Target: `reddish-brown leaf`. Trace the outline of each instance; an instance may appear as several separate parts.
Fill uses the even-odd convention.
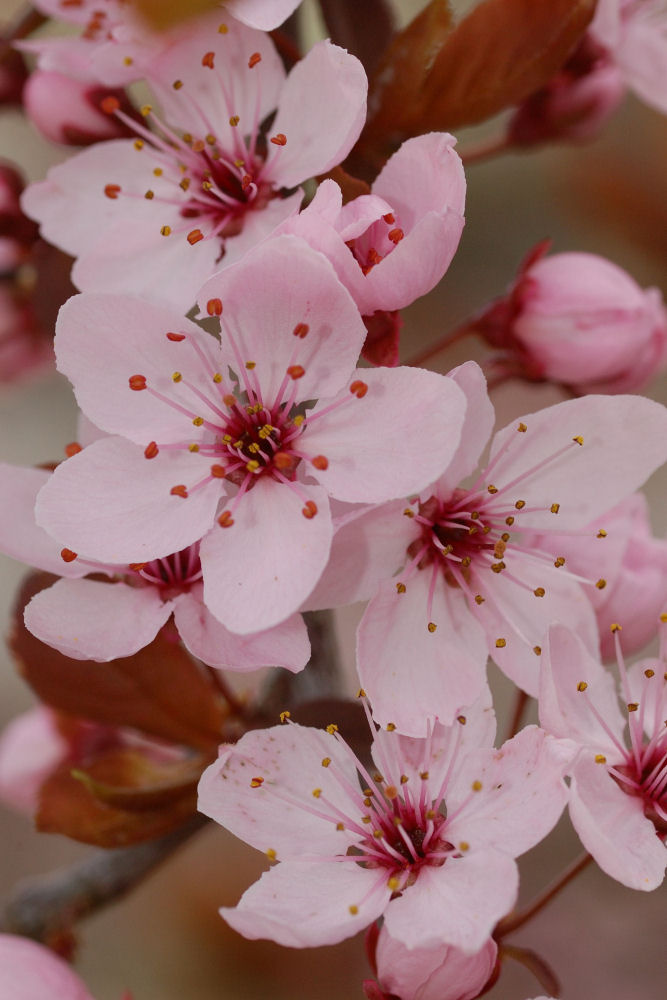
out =
[[[430,128],[451,129],[479,122],[520,101],[544,85],[561,66],[586,29],[594,13],[596,0],[551,0],[547,3],[534,0],[484,0],[458,26],[438,53],[424,91],[426,117]]]
[[[44,644],[27,631],[23,622],[23,608],[30,597],[52,583],[56,578],[44,573],[33,573],[27,579],[18,597],[9,643],[21,673],[42,701],[64,712],[107,725],[132,727],[152,736],[210,751],[220,742],[222,725],[225,717],[224,704],[209,676],[187,654],[168,624],[149,645],[132,656],[104,663],[71,659]]]
[[[367,182],[354,176],[346,171],[339,164],[325,174],[318,177],[318,183],[328,178],[335,181],[341,189],[343,201],[344,205],[358,196],[370,194],[370,187]]]
[[[141,749],[124,747],[104,751],[82,765],[71,769],[72,776],[81,781],[90,793],[101,802],[130,812],[160,809],[171,805],[186,794],[194,791],[204,768],[211,761],[199,755],[168,761],[158,761]]]
[[[181,825],[196,811],[196,793],[193,788],[164,806],[140,811],[131,811],[105,804],[92,795],[84,783],[73,776],[68,765],[64,765],[47,779],[40,791],[40,801],[35,819],[37,828],[41,832],[59,833],[82,842],[106,848],[122,847],[159,837]]]

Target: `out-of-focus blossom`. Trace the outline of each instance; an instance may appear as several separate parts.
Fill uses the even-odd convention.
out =
[[[535,727],[528,727],[497,751],[489,746],[494,726],[484,697],[449,728],[436,726],[425,740],[411,740],[391,731],[373,731],[372,756],[375,768],[366,769],[332,725],[325,731],[291,725],[245,734],[235,747],[223,747],[220,758],[203,773],[199,809],[278,863],[242,896],[238,906],[219,911],[231,926],[250,939],[267,938],[292,947],[316,946],[344,940],[383,915],[387,934],[409,949],[448,945],[473,953],[484,946],[497,920],[513,906],[519,884],[515,858],[541,840],[556,823],[568,795],[561,777],[570,752]]]
[[[626,85],[648,104],[663,113],[667,113],[667,3],[663,0],[599,0],[589,30],[594,39],[607,49],[618,68]]]
[[[506,296],[496,302],[471,325],[493,345],[506,352],[498,362],[499,370],[533,379],[546,379],[567,384],[577,393],[596,392],[614,393],[638,390],[663,368],[667,359],[667,314],[658,289],[642,290],[627,273],[605,258],[585,253],[565,253],[544,257],[544,246],[539,246],[522,265],[517,279]]]
[[[303,212],[284,223],[280,230],[300,235],[330,259],[340,280],[349,291],[364,316],[371,316],[377,311],[392,311],[405,307],[434,287],[448,268],[459,242],[464,223],[465,179],[462,163],[454,148],[456,140],[449,134],[432,133],[407,140],[386,163],[373,185],[371,195],[362,195],[343,205],[341,190],[333,180],[326,180],[320,185],[312,202]]]
[[[496,964],[498,949],[495,941],[490,937],[478,952],[468,953],[452,946],[406,948],[401,942],[393,939],[384,927],[380,930],[376,951],[377,977],[383,993],[405,1000],[472,1000],[479,996],[493,974]]]
[[[108,89],[52,71],[36,70],[30,76],[25,86],[23,102],[25,110],[33,123],[45,137],[56,143],[82,146],[130,135],[132,130],[120,120],[103,112],[101,102],[113,95],[126,112],[133,111],[122,90],[117,90],[111,95]]]
[[[173,310],[132,299],[89,294],[75,297],[61,310],[56,340],[59,368],[71,379],[82,411],[112,437],[99,440],[61,464],[38,496],[37,520],[56,540],[83,558],[108,563],[145,563],[170,556],[199,542],[205,602],[218,621],[243,635],[279,624],[300,608],[326,566],[333,530],[328,496],[351,503],[375,503],[426,487],[456,450],[466,400],[454,382],[434,373],[408,368],[367,370],[354,368],[366,332],[357,309],[327,260],[293,235],[264,242],[243,262],[218,274],[201,292],[204,311],[221,318],[220,342]]]
[[[539,705],[541,723],[548,731],[573,741],[581,748],[571,769],[570,817],[583,844],[606,873],[631,888],[649,891],[661,885],[667,863],[667,851],[664,841],[667,830],[667,642],[667,615],[663,615],[660,657],[643,660],[626,669],[618,641],[621,711],[613,677],[583,646],[579,639],[563,625],[551,626],[542,659]],[[619,636],[619,625],[614,625],[615,636]]]
[[[587,33],[575,51],[561,69],[546,85],[523,101],[515,111],[507,126],[507,139],[512,146],[530,146],[552,141],[586,141],[593,138],[619,105],[626,93],[622,73],[607,50]]]
[[[487,654],[526,692],[537,694],[540,647],[549,625],[554,619],[568,623],[593,653],[598,651],[598,634],[593,607],[587,595],[599,580],[594,551],[583,575],[571,572],[560,546],[570,533],[605,544],[589,524],[638,487],[667,457],[667,409],[642,397],[592,396],[565,402],[522,417],[494,435],[489,460],[466,489],[457,485],[472,473],[493,426],[494,414],[479,367],[469,361],[449,376],[466,392],[468,407],[459,450],[445,473],[413,503],[388,505],[344,517],[335,538],[329,566],[307,606],[324,607],[371,597],[358,632],[359,672],[379,724],[395,723],[402,732],[423,737],[429,718],[449,724],[461,705],[473,700],[483,682]]]
[[[82,981],[66,963],[43,946],[25,938],[12,935],[1,934],[0,939],[0,1000],[66,1000],[94,1000]]]
[[[132,655],[153,640],[172,615],[182,640],[191,653],[212,666],[247,672],[270,664],[300,671],[308,660],[309,646],[305,625],[297,613],[272,629],[249,636],[234,635],[212,616],[203,598],[202,575],[198,544],[159,559],[125,566],[86,562],[60,546],[34,523],[34,505],[39,490],[50,480],[50,471],[1,465],[0,470],[0,550],[39,569],[56,574],[64,578],[35,595],[25,609],[25,624],[35,636],[71,658],[107,661]],[[81,579],[86,573],[108,575],[109,584],[97,579]],[[70,447],[71,454],[81,450],[75,445]]]
[[[9,48],[7,43],[0,42],[0,107],[21,106],[23,89],[28,76],[28,71],[22,56],[19,52]]]
[[[359,60],[326,41],[318,43],[287,77],[270,36],[235,23],[222,35],[206,20],[151,61],[148,83],[161,105],[164,121],[145,105],[146,126],[136,123],[137,138],[98,144],[50,170],[46,180],[30,186],[22,202],[27,213],[40,222],[43,236],[77,258],[72,279],[81,290],[137,293],[189,308],[203,282],[217,269],[235,262],[298,209],[304,193],[297,186],[312,176],[327,171],[345,157],[357,139],[365,118],[367,80]],[[113,99],[105,107],[128,126],[134,125]],[[264,122],[276,111],[268,134]]]
[[[43,706],[38,706],[14,718],[6,727],[0,737],[0,798],[18,811],[33,814],[37,806],[39,789],[46,778],[64,761],[70,756],[70,746],[63,732],[58,728],[56,713]]]

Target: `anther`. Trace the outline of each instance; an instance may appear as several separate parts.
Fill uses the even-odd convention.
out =
[[[276,860],[277,856],[277,852],[274,849],[270,848],[265,851],[268,858],[272,861]]]
[[[245,362],[245,368],[248,370],[253,370],[256,366],[256,362],[249,360]]]
[[[218,33],[223,34],[227,34],[229,29],[228,28],[227,24],[223,23],[221,23],[218,28]]]
[[[320,788],[316,788],[312,790],[312,796],[316,798],[320,798],[322,793],[322,789]]]
[[[181,89],[183,85],[183,81],[179,79],[176,79],[172,84],[173,89],[177,90]]]
[[[305,374],[305,369],[300,365],[291,365],[286,370],[287,374],[294,380],[302,378]]]
[[[505,520],[505,524],[508,526],[512,526],[514,524],[515,520],[514,516],[508,516]]]
[[[178,371],[174,371],[171,376],[171,378],[174,383],[178,383],[182,381],[182,373]]]
[[[382,217],[384,222],[388,224],[389,225],[393,224],[395,221],[395,216],[391,213],[387,213]]]
[[[337,831],[342,831],[346,828],[342,822],[338,822],[335,827]]]
[[[71,442],[65,446],[64,450],[67,457],[72,457],[82,451],[82,446],[77,442]]]
[[[67,548],[63,548],[60,553],[62,560],[67,563],[73,562],[77,557],[77,553]]]
[[[166,237],[170,235],[171,233],[171,227],[167,225],[165,225],[161,227],[160,232],[162,236]]]
[[[307,335],[309,331],[309,325],[305,323],[301,322],[297,323],[293,330],[293,335],[303,340]]]
[[[192,421],[193,425],[198,427],[203,425],[204,421],[204,417],[198,416],[192,419]]]
[[[191,179],[188,177],[183,177],[179,183],[179,187],[184,191],[188,190],[191,184]]]
[[[554,567],[559,568],[565,565],[565,558],[563,557],[557,557],[555,561],[554,562]]]
[[[222,528],[226,528],[231,526],[234,524],[234,520],[232,516],[230,511],[225,510],[218,518],[218,523]]]
[[[583,436],[579,435],[572,438],[572,441],[576,443],[581,446],[583,446],[584,442]]]
[[[154,197],[154,191],[150,189],[149,189],[144,193],[144,198],[147,200],[152,200]]]
[[[138,138],[139,139],[134,140],[133,146],[137,151],[141,151],[144,147],[145,144],[143,140]]]
[[[526,501],[522,500],[518,500],[514,505],[517,510],[521,510],[526,505]]]
[[[202,58],[202,66],[212,69],[214,68],[214,64],[215,54],[213,51],[208,51]]]
[[[356,380],[351,383],[350,388],[351,393],[359,398],[363,398],[366,394],[368,390],[368,385],[364,382],[360,380]]]
[[[507,643],[506,639],[504,638],[500,638],[496,639],[495,644],[496,648],[502,648],[506,647]]]
[[[353,915],[357,915],[358,913],[358,907],[355,905],[350,905],[348,908],[350,914]]]
[[[623,630],[621,625],[617,623],[613,623],[610,627],[610,631],[613,633]]]
[[[429,770],[425,770],[418,773],[421,780],[426,781],[428,781],[430,777]]]
[[[287,141],[285,134],[279,133],[274,136],[270,138],[270,142],[275,145],[280,146],[285,146]]]
[[[143,390],[147,388],[147,381],[145,376],[138,374],[129,377],[128,381],[130,389],[135,391],[139,391]]]
[[[498,492],[498,488],[493,485],[488,485],[487,488],[487,492],[492,495],[497,493]]]
[[[517,431],[521,433],[525,433],[527,430],[527,425],[522,422],[517,426]]]
[[[550,508],[550,511],[555,514],[559,513],[560,508],[560,504],[558,503],[553,503]]]
[[[143,117],[147,117],[152,111],[152,105],[146,104],[140,107],[140,112]]]
[[[387,886],[390,890],[394,891],[398,889],[400,884],[400,880],[395,876],[391,876],[387,881]]]
[[[111,95],[107,95],[100,103],[100,107],[103,112],[110,115],[118,111],[120,107],[120,103],[118,99]]]
[[[603,529],[600,529],[597,534],[596,538],[603,538],[607,537],[607,531]]]
[[[541,646],[537,645],[533,647],[533,651],[535,655],[540,656],[542,652],[542,650]]]
[[[234,115],[229,118],[229,124],[231,127],[235,127],[239,125],[240,118],[238,115]]]
[[[396,590],[398,594],[404,594],[406,591],[406,587],[404,583],[400,582],[399,581],[396,585]]]
[[[481,790],[482,790],[483,786],[481,781],[480,780],[476,780],[472,782],[471,787],[472,791],[477,792]]]
[[[644,671],[644,676],[648,678],[652,678],[655,674],[654,670],[653,670],[649,668]]]
[[[582,692],[586,691],[588,685],[585,681],[581,681],[577,683],[577,691],[581,693]]]
[[[261,54],[258,52],[254,52],[250,57],[248,61],[248,68],[254,68],[261,60]]]
[[[312,465],[319,470],[323,471],[327,469],[329,464],[328,459],[323,455],[316,455],[312,460]]]
[[[633,703],[628,703],[626,707],[629,712],[635,712],[637,711],[639,707],[639,703],[635,702],[631,702]]]
[[[151,459],[157,456],[159,452],[158,444],[154,441],[151,441],[144,450],[144,455],[146,459]]]
[[[387,236],[394,244],[398,244],[404,237],[404,233],[402,229],[396,228],[388,232]]]
[[[210,469],[211,475],[215,478],[223,478],[226,474],[226,468],[219,464],[213,464]]]
[[[540,598],[545,596],[545,589],[542,587],[536,587],[533,592],[535,596]]]
[[[329,757],[324,757],[321,762],[321,766],[325,767],[326,769],[331,763],[331,758]]]
[[[247,462],[245,467],[247,471],[253,473],[258,470],[260,465],[259,461],[253,459]]]
[[[386,728],[387,732],[392,732],[396,730],[396,725],[392,722],[388,722]]]
[[[459,715],[458,717],[457,715],[457,720],[461,725],[465,725],[467,722],[467,717],[463,715]]]
[[[146,562],[140,562],[138,563],[132,563],[128,564],[130,570],[135,572],[139,572],[146,567]]]
[[[250,785],[253,788],[257,788],[261,786],[264,782],[264,778],[259,776],[251,778]]]
[[[476,594],[474,599],[477,604],[480,605],[486,600],[480,594]]]
[[[595,763],[600,764],[604,764],[606,763],[606,759],[605,755],[601,754],[597,754],[594,758]]]
[[[429,622],[427,626],[428,631],[432,634],[436,632],[437,627],[436,623],[432,622]]]
[[[163,169],[159,167],[154,167],[153,172],[154,176],[159,177],[163,175]]]
[[[180,342],[184,341],[187,337],[183,334],[171,332],[166,333],[166,337],[169,341],[174,342]]]
[[[595,585],[597,589],[601,590],[605,588],[607,584],[606,580],[602,578],[600,578],[596,583]]]
[[[208,301],[206,307],[208,315],[213,316],[218,316],[222,315],[223,310],[223,306],[222,302],[220,298],[213,298]]]
[[[307,500],[301,512],[306,519],[310,519],[314,518],[317,513],[318,509],[316,503],[311,500]]]
[[[170,490],[170,494],[176,496],[183,498],[188,498],[188,494],[187,487],[183,484],[179,484],[174,486]]]
[[[469,850],[469,843],[465,841],[461,841],[458,846],[461,852],[465,852]]]
[[[410,518],[414,518],[415,516],[414,511],[410,508],[408,507],[403,510],[403,515],[408,517]]]
[[[187,240],[190,245],[193,245],[200,241],[204,238],[202,233],[200,229],[196,228],[190,232],[187,236]]]
[[[118,195],[121,191],[121,186],[117,184],[107,184],[104,189],[104,194],[109,198],[113,200],[117,199]]]
[[[334,735],[338,731],[338,727],[336,724],[332,723],[326,726],[326,730],[330,735]]]

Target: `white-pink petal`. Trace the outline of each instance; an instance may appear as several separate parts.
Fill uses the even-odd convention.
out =
[[[0,938],[0,1000],[45,1000],[49,998],[60,1000],[94,1000],[82,981],[66,963],[46,948],[26,938],[2,934]]]

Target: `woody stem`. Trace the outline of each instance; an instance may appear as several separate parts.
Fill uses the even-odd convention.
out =
[[[524,909],[515,911],[499,921],[494,932],[494,936],[498,941],[523,926],[528,922],[560,893],[580,872],[584,870],[593,859],[589,853],[585,852],[575,861],[549,886],[541,893]]]

